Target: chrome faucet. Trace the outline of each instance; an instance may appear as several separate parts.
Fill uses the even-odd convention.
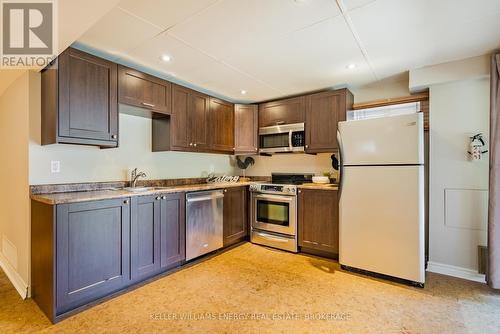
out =
[[[137,180],[141,177],[147,177],[145,173],[143,172],[138,172],[138,170],[136,167],[131,173],[131,187],[134,188],[136,187]]]

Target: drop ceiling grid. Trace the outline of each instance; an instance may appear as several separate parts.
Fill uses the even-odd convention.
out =
[[[500,40],[495,32],[500,31],[500,0],[469,1],[465,0],[445,0],[434,2],[415,0],[311,0],[300,3],[290,0],[145,0],[124,0],[78,40],[83,44],[125,60],[142,65],[226,96],[234,100],[259,101],[312,90],[341,85],[362,85],[415,68],[486,53],[500,46]],[[172,61],[167,64],[159,59],[164,52],[172,55]],[[357,69],[349,71],[345,67],[350,63],[357,63]],[[240,94],[241,88],[249,91],[245,97]]]

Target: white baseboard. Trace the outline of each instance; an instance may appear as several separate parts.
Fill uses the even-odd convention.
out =
[[[3,270],[15,288],[23,299],[26,299],[28,296],[28,286],[17,272],[12,266],[0,251],[0,266]]]
[[[481,274],[474,270],[466,268],[445,264],[429,261],[428,264],[427,271],[441,274],[451,276],[482,283],[486,283],[485,275]]]

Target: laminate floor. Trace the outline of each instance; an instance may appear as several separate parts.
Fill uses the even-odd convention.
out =
[[[22,300],[4,274],[0,270],[0,333],[269,333],[500,333],[500,293],[492,291],[486,285],[436,274],[428,273],[426,287],[420,289],[342,271],[336,261],[303,255],[292,254],[246,243],[240,246],[118,296],[54,325],[48,321],[32,300]]]

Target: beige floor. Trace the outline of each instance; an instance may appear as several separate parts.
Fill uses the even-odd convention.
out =
[[[303,255],[290,254],[246,243],[236,248],[107,301],[55,325],[51,325],[31,299],[23,302],[0,270],[0,333],[42,332],[47,333],[174,333],[181,332],[204,333],[404,333],[500,333],[500,293],[495,293],[484,285],[434,274],[428,274],[425,290],[364,277],[341,271],[337,262]],[[184,316],[191,319],[179,319]]]

